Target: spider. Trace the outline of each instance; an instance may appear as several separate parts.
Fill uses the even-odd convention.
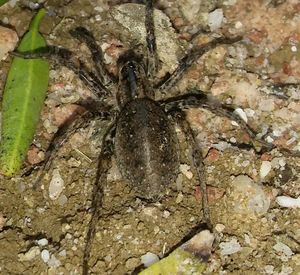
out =
[[[180,162],[178,154],[178,142],[173,124],[179,124],[192,148],[193,165],[195,166],[202,194],[203,223],[211,227],[210,223],[203,163],[201,149],[196,142],[192,131],[185,117],[184,109],[193,108],[205,108],[219,115],[227,117],[238,122],[251,137],[255,138],[255,133],[239,116],[234,113],[234,107],[220,103],[207,97],[205,93],[199,90],[189,91],[182,95],[156,101],[156,94],[160,92],[168,93],[191,65],[205,53],[220,44],[230,44],[240,41],[240,37],[233,38],[219,37],[204,45],[193,47],[179,62],[177,69],[162,82],[157,82],[155,76],[159,66],[159,62],[156,51],[156,42],[153,18],[153,2],[149,0],[145,3],[145,19],[147,52],[146,56],[136,49],[129,49],[120,56],[117,63],[119,71],[117,80],[109,74],[104,65],[102,50],[97,45],[92,33],[83,27],[79,27],[71,31],[71,35],[87,45],[92,55],[96,73],[89,71],[82,61],[76,62],[71,51],[60,47],[50,46],[44,49],[40,49],[35,53],[31,53],[19,55],[27,58],[36,58],[40,57],[58,60],[61,64],[75,72],[97,97],[97,108],[84,114],[60,129],[52,141],[46,153],[46,158],[38,178],[49,168],[56,152],[66,139],[70,132],[82,127],[85,121],[96,115],[105,118],[113,119],[102,139],[102,146],[98,162],[98,168],[92,198],[92,216],[86,238],[86,244],[83,262],[83,274],[88,274],[89,266],[88,264],[92,241],[95,234],[96,224],[99,218],[103,197],[103,187],[105,186],[112,155],[114,154],[121,174],[135,191],[138,197],[151,201],[160,201],[167,188],[176,178]],[[116,106],[107,104],[104,98],[113,97],[113,90],[117,90],[116,97]],[[273,146],[259,141],[269,149]]]

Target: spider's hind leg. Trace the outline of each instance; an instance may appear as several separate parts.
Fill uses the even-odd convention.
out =
[[[271,151],[275,146],[272,144],[266,142],[260,138],[257,137],[257,133],[235,112],[236,106],[223,104],[216,99],[208,96],[204,92],[197,90],[177,97],[173,97],[166,100],[159,101],[164,107],[166,111],[181,109],[181,110],[191,108],[202,108],[206,109],[219,116],[227,118],[238,123],[242,130],[246,132],[250,136],[253,146],[251,146],[257,153],[261,153],[267,151]],[[258,152],[255,146],[254,141],[260,145],[260,149]]]
[[[197,174],[198,179],[200,183],[200,187],[202,196],[203,223],[206,226],[212,231],[212,226],[210,218],[210,214],[208,202],[207,189],[206,181],[205,170],[203,162],[202,151],[200,147],[196,141],[194,134],[188,122],[185,118],[185,113],[179,109],[169,112],[183,131],[184,132],[187,143],[191,146],[192,152],[193,167]]]
[[[91,252],[92,247],[92,243],[96,232],[97,223],[100,217],[103,200],[103,189],[106,184],[107,180],[107,176],[108,172],[111,167],[111,159],[113,152],[113,138],[115,125],[113,121],[106,131],[102,139],[102,146],[100,154],[98,158],[98,165],[96,178],[94,184],[92,196],[91,211],[91,218],[89,222],[88,228],[85,239],[84,256],[83,254],[82,275],[89,275],[89,260]]]

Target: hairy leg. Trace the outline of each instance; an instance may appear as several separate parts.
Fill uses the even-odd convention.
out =
[[[206,181],[205,170],[203,162],[202,151],[200,147],[196,141],[194,134],[189,124],[185,118],[184,112],[180,110],[175,110],[170,112],[170,113],[177,123],[181,128],[185,134],[186,140],[189,145],[190,145],[192,150],[193,166],[197,173],[198,180],[199,180],[202,197],[203,222],[209,229],[212,229],[212,225],[210,219],[210,214],[208,202],[207,190]]]
[[[92,55],[92,58],[96,68],[97,74],[97,76],[105,86],[108,86],[113,83],[113,80],[111,76],[105,68],[104,59],[104,55],[101,49],[97,44],[95,39],[92,33],[85,28],[83,27],[78,27],[73,30],[70,31],[70,33],[73,37],[86,44],[90,51]]]
[[[33,169],[39,168],[38,174],[33,184],[33,188],[37,188],[43,177],[49,170],[54,159],[57,154],[58,150],[68,141],[69,137],[73,134],[79,129],[86,127],[90,122],[93,117],[96,115],[87,111],[83,115],[75,114],[66,121],[58,130],[53,137],[45,153],[45,157],[44,161],[36,166],[32,167],[22,174],[26,176],[31,173]]]
[[[153,19],[154,14],[153,1],[151,0],[145,0],[145,22],[146,34],[146,38],[148,53],[148,71],[147,73],[149,77],[153,80],[155,76],[158,69],[158,65],[159,63],[157,53],[157,49],[155,33],[154,18]]]
[[[115,124],[113,122],[107,130],[102,140],[102,147],[101,152],[98,159],[98,166],[96,178],[93,189],[91,209],[92,213],[91,219],[88,226],[88,229],[85,240],[85,245],[83,259],[83,264],[82,275],[89,275],[89,261],[92,245],[93,240],[96,232],[96,226],[98,221],[100,217],[100,213],[103,200],[103,189],[106,184],[107,180],[107,173],[111,166],[111,157],[113,153],[113,143],[112,136],[114,129]]]
[[[159,83],[154,87],[157,89],[161,92],[166,94],[170,88],[174,87],[178,80],[180,80],[182,76],[187,70],[189,68],[203,55],[210,50],[221,44],[232,44],[241,40],[241,37],[229,38],[225,37],[221,37],[213,40],[201,46],[197,46],[192,48],[179,62],[179,64],[177,68],[168,78],[163,80],[164,81]]]
[[[239,115],[234,112],[236,108],[235,106],[223,104],[215,99],[210,97],[201,91],[193,91],[195,92],[188,93],[177,97],[173,97],[165,100],[161,100],[160,102],[164,107],[167,112],[173,110],[182,109],[180,110],[191,108],[202,108],[207,109],[213,113],[219,116],[226,117],[231,120],[236,121],[242,129],[244,131],[254,140],[259,143],[261,147],[261,151],[268,151],[272,150],[275,146],[262,140],[262,139],[258,138],[256,133]]]
[[[93,72],[90,72],[84,64],[84,63],[76,59],[71,51],[67,49],[61,47],[53,46],[48,46],[43,48],[38,49],[32,52],[12,52],[11,55],[27,59],[40,58],[45,59],[49,59],[62,65],[73,71],[84,83],[92,92],[99,100],[101,100],[108,95],[110,95],[110,92]]]

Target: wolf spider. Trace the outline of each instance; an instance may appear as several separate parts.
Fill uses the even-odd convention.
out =
[[[112,155],[116,157],[118,167],[121,173],[139,197],[152,201],[158,201],[164,194],[167,186],[176,179],[179,165],[179,159],[177,147],[177,139],[173,123],[178,124],[186,135],[187,142],[191,144],[193,162],[201,188],[202,195],[203,223],[211,228],[210,222],[203,163],[201,149],[196,142],[192,131],[185,117],[184,109],[193,108],[205,108],[216,114],[238,122],[242,129],[268,149],[274,148],[269,144],[265,143],[261,140],[257,140],[255,132],[234,112],[234,107],[220,103],[216,100],[209,98],[200,90],[189,91],[182,95],[157,101],[155,98],[158,91],[167,94],[192,64],[204,54],[220,44],[230,44],[240,41],[240,37],[234,38],[219,37],[201,46],[195,46],[181,59],[177,68],[171,75],[162,82],[156,81],[155,76],[157,72],[159,62],[156,50],[156,42],[153,15],[153,4],[151,0],[146,0],[145,5],[145,19],[147,54],[146,59],[138,50],[129,49],[119,57],[117,64],[119,69],[118,82],[109,74],[104,65],[103,53],[97,44],[92,34],[85,28],[79,27],[71,31],[71,35],[87,45],[91,53],[95,68],[95,72],[89,71],[83,62],[76,60],[70,50],[50,45],[33,53],[13,54],[26,58],[43,58],[52,59],[75,72],[83,82],[87,85],[97,98],[97,110],[88,111],[59,129],[48,147],[45,160],[37,181],[39,181],[43,173],[48,170],[56,152],[65,141],[70,133],[82,127],[91,117],[97,116],[113,119],[102,139],[102,146],[98,161],[98,168],[92,196],[92,215],[86,237],[86,244],[83,260],[83,274],[88,274],[89,267],[88,263],[92,243],[100,213],[103,197],[103,187],[105,186]],[[110,105],[104,101],[108,97],[113,97],[112,91],[116,91],[116,105]]]

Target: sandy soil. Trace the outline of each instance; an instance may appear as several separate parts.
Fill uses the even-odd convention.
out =
[[[217,97],[220,101],[238,105],[247,115],[249,124],[260,134],[266,134],[266,140],[275,144],[279,147],[262,155],[257,155],[253,149],[239,149],[230,143],[249,142],[249,136],[228,119],[217,116],[206,110],[194,109],[187,111],[188,119],[202,148],[209,192],[212,221],[218,234],[206,274],[300,274],[299,242],[300,238],[300,223],[299,208],[282,208],[275,200],[280,195],[296,198],[300,196],[299,177],[299,158],[282,154],[278,148],[285,148],[295,151],[300,150],[299,136],[300,132],[300,65],[300,6],[297,0],[277,1],[251,1],[233,0],[223,1],[161,0],[155,5],[171,20],[160,32],[161,37],[169,37],[169,42],[163,42],[159,49],[163,67],[160,75],[174,70],[176,63],[184,54],[194,34],[202,30],[194,44],[206,42],[213,32],[230,36],[243,35],[243,41],[229,46],[220,46],[208,53],[194,64],[172,91],[172,95],[183,93],[189,89],[200,89]],[[27,177],[0,178],[0,274],[80,274],[86,233],[89,220],[92,191],[97,167],[97,159],[101,146],[100,141],[108,122],[95,119],[85,128],[72,135],[56,156],[51,168],[35,191],[32,187],[36,172]],[[178,128],[178,136],[182,142],[179,151],[182,163],[176,182],[172,183],[168,192],[159,203],[151,204],[140,200],[121,177],[114,160],[105,189],[105,197],[90,260],[91,271],[95,274],[131,274],[141,263],[140,257],[150,251],[161,257],[184,238],[202,219],[199,183],[190,161],[190,148]],[[116,60],[120,52],[143,42],[143,36],[134,28],[135,24],[142,24],[142,18],[137,11],[128,24],[119,19],[118,6],[122,1],[53,1],[44,3],[53,16],[44,19],[41,29],[49,44],[60,45],[73,50],[83,60],[91,64],[87,48],[69,35],[68,31],[77,26],[85,26],[93,32],[99,44],[105,52],[107,67],[112,73],[116,72]],[[40,161],[53,133],[77,108],[75,104],[80,98],[91,97],[90,92],[73,73],[53,63],[49,91],[36,136],[24,167]],[[7,5],[0,8],[1,23],[13,27],[21,37],[35,12],[20,7],[20,0],[14,7]],[[58,196],[53,198],[48,188],[54,176],[63,182],[63,188]],[[1,62],[0,83],[3,87],[10,59]],[[207,26],[216,9],[223,20],[219,25]],[[171,95],[158,94],[156,98],[163,98]]]

